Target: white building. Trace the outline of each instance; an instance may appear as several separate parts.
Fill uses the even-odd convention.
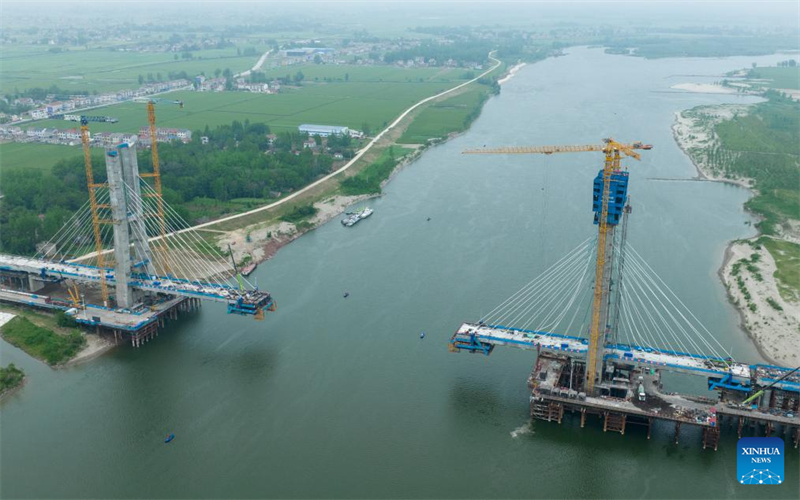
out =
[[[326,137],[330,135],[343,135],[351,133],[348,127],[340,126],[319,125],[311,124],[303,124],[298,127],[298,130],[302,133],[306,133],[311,136],[318,135],[322,137]]]

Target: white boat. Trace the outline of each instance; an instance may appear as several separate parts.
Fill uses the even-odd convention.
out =
[[[359,212],[347,212],[345,218],[341,220],[342,224],[347,227],[351,227],[361,220],[370,216],[375,211],[368,207]]]

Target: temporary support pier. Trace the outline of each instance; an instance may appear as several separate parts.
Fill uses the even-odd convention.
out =
[[[742,436],[743,428],[749,424],[754,433],[768,436],[776,432],[785,433],[787,441],[796,448],[800,443],[800,420],[797,415],[800,398],[786,391],[780,391],[782,395],[790,394],[787,400],[773,397],[765,408],[742,407],[729,392],[721,391],[718,399],[661,392],[661,370],[654,368],[649,370],[613,363],[614,373],[601,385],[601,394],[590,396],[583,392],[584,361],[563,354],[541,352],[528,380],[530,390],[530,418],[562,424],[566,412],[579,414],[581,429],[586,425],[586,415],[596,415],[603,421],[603,432],[617,432],[624,436],[628,424],[645,426],[649,440],[653,425],[657,421],[675,424],[675,444],[680,441],[681,429],[685,424],[702,428],[702,448],[717,450],[723,419],[736,424],[738,436]],[[784,403],[780,408],[773,405],[776,399]]]
[[[166,326],[167,320],[177,320],[180,314],[198,310],[201,306],[201,299],[190,297],[162,295],[148,304],[139,304],[136,308],[127,310],[106,308],[98,305],[86,304],[79,309],[65,297],[66,293],[60,290],[64,286],[60,283],[55,283],[42,290],[51,294],[33,293],[0,288],[0,302],[53,312],[60,311],[68,312],[78,324],[94,331],[99,334],[104,333],[110,334],[118,342],[130,341],[132,346],[139,347],[158,335],[158,331]]]

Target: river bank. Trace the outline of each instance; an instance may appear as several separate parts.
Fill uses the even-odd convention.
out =
[[[346,212],[349,207],[364,201],[381,196],[382,193],[349,196],[340,194],[334,194],[312,203],[317,212],[313,217],[298,223],[294,223],[281,220],[266,224],[256,224],[227,232],[217,240],[217,244],[220,249],[227,249],[229,244],[236,260],[241,261],[248,256],[252,262],[261,263],[274,257],[279,250],[304,234],[323,225]],[[409,153],[400,160],[387,178],[381,184],[381,188],[391,181],[397,173],[418,159],[424,148],[416,148],[413,152]]]
[[[718,274],[727,291],[728,298],[738,311],[742,328],[753,341],[760,354],[774,363],[784,366],[795,366],[800,363],[800,303],[787,300],[782,296],[776,276],[777,267],[774,257],[761,242],[762,237],[760,233],[750,239],[733,241],[727,246]],[[749,113],[750,105],[723,104],[711,106],[703,106],[676,113],[673,128],[673,138],[685,154],[689,156],[698,172],[697,179],[734,184],[747,189],[756,194],[754,179],[734,175],[715,165],[710,158],[721,142],[713,129],[716,125],[735,116]]]
[[[306,233],[343,214],[348,208],[362,201],[381,196],[382,193],[365,195],[351,196],[342,195],[335,191],[311,203],[317,211],[314,217],[297,224],[280,220],[265,224],[258,223],[227,231],[225,235],[217,239],[217,246],[222,250],[226,250],[230,246],[237,261],[248,259],[258,264],[270,259],[282,248]],[[465,130],[448,134],[445,139],[435,141],[425,145],[402,145],[406,147],[412,147],[413,151],[405,155],[397,164],[389,175],[381,184],[381,189],[388,183],[402,170],[418,159],[428,147],[442,144],[469,131],[468,125]],[[497,80],[498,85],[506,83],[526,64],[521,62],[507,69]],[[401,117],[385,130],[380,135],[396,127],[395,134],[398,138],[418,115],[401,123]],[[496,59],[497,65],[480,76],[488,74],[501,64]],[[480,104],[479,114],[486,101]],[[213,221],[201,226],[214,225]],[[392,143],[385,147],[390,147],[396,143]]]
[[[55,362],[50,362],[42,357],[40,352],[38,356],[28,350],[38,348],[38,344],[26,344],[18,347],[27,353],[33,358],[54,369],[58,369],[73,366],[93,359],[107,352],[116,346],[116,343],[109,338],[93,333],[88,333],[77,328],[59,326],[54,316],[49,313],[44,313],[27,310],[12,306],[4,305],[5,310],[0,309],[0,329],[6,324],[18,316],[25,319],[37,327],[41,328],[49,336],[67,337],[77,330],[84,340],[79,349],[72,355],[67,355]],[[0,331],[0,337],[5,338]],[[7,340],[13,346],[14,342]]]

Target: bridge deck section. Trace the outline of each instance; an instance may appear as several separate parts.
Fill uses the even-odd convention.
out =
[[[753,365],[697,354],[685,353],[635,345],[610,344],[605,347],[605,358],[633,365],[642,368],[653,367],[662,370],[721,379],[728,377],[742,385],[749,385],[753,377],[759,385],[766,385],[779,378],[781,374],[790,371],[789,368],[765,365]],[[489,354],[495,346],[507,346],[525,350],[539,351],[544,350],[585,358],[588,351],[588,339],[579,337],[494,325],[463,323],[452,337],[451,342],[453,348],[481,352]],[[781,389],[800,392],[800,376],[796,375],[775,384]]]

